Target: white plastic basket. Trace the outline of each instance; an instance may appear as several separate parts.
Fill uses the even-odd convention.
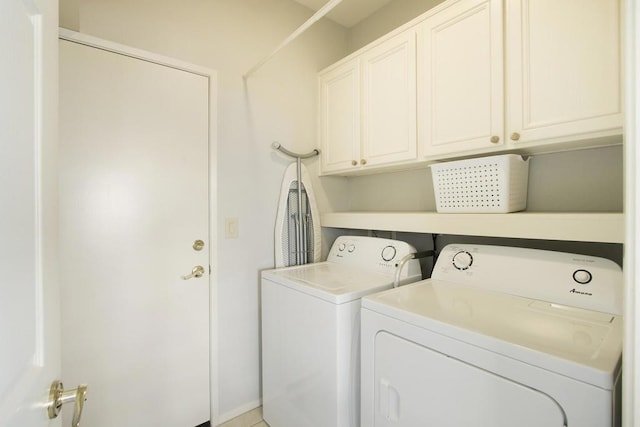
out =
[[[433,181],[437,212],[456,213],[503,213],[520,211],[526,209],[529,160],[514,154],[501,155],[441,163],[430,165]]]

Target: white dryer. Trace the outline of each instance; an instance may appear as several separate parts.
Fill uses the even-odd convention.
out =
[[[360,300],[362,296],[391,288],[395,277],[396,265],[405,255],[416,252],[412,246],[404,242],[386,239],[352,236],[341,236],[335,241],[325,262],[266,271],[262,272],[262,370],[263,418],[272,427],[359,427],[360,379]],[[402,270],[401,284],[421,280],[419,261],[414,259],[408,262]]]
[[[362,427],[400,426],[457,427],[608,427],[620,425],[620,409],[622,333],[622,272],[618,265],[603,258],[528,249],[473,245],[449,245],[442,250],[431,279],[362,298]]]

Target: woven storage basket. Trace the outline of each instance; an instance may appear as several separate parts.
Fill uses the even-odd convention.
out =
[[[456,213],[503,213],[520,211],[526,208],[528,178],[529,159],[525,160],[522,156],[513,154],[502,155],[448,162],[430,165],[433,181],[437,212]]]

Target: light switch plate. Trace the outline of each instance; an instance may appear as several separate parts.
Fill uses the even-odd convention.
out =
[[[238,238],[239,234],[238,225],[238,219],[236,218],[226,218],[225,221],[225,238],[229,239],[234,238]]]

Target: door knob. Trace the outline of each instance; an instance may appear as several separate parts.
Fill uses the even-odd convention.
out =
[[[184,280],[188,280],[192,278],[198,278],[203,276],[205,271],[203,266],[198,265],[193,268],[190,274],[180,277]]]
[[[72,420],[72,427],[79,427],[87,392],[87,385],[83,384],[74,389],[64,391],[63,383],[56,379],[52,384],[50,389],[48,405],[48,411],[49,419],[54,419],[59,415],[62,405],[66,403],[74,402],[74,412]]]

